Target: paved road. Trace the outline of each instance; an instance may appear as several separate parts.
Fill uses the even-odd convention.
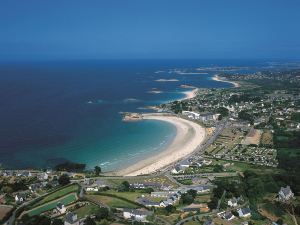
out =
[[[173,175],[174,178],[185,178],[202,177],[224,177],[237,176],[237,173],[235,172],[223,172],[221,173],[208,173],[192,174],[185,174],[177,175]]]

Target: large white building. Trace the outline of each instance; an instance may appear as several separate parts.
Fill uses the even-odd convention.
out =
[[[149,211],[148,211],[133,209],[124,209],[123,212],[123,216],[125,219],[129,219],[141,222],[147,222],[147,216],[151,215],[153,213]]]

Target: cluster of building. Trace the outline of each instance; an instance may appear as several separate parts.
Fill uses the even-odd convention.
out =
[[[260,147],[254,146],[244,146],[237,144],[239,145],[235,145],[232,149],[224,149],[215,154],[212,154],[212,156],[218,159],[222,159],[234,161],[240,161],[247,162],[253,164],[266,166],[277,167],[278,165],[278,161],[276,157],[277,155],[277,150],[273,148]]]
[[[237,213],[239,218],[247,218],[251,217],[251,211],[249,207],[242,207],[244,208],[239,208],[236,210],[234,211]],[[230,221],[236,218],[236,216],[231,212],[233,211],[224,211],[222,212],[221,212],[217,214],[219,217],[224,219],[225,220]]]
[[[141,204],[142,204],[147,207],[165,207],[169,205],[175,205],[180,199],[183,193],[187,193],[188,190],[193,190],[197,191],[198,194],[201,194],[210,192],[211,188],[210,186],[202,185],[195,186],[190,185],[192,186],[183,187],[175,190],[161,191],[157,191],[151,192],[150,199],[143,197],[143,196],[137,200]],[[152,199],[158,199],[156,198],[163,199],[159,201],[155,201],[151,200]]]
[[[172,174],[177,174],[184,173],[187,168],[192,167],[199,167],[197,168],[204,166],[210,165],[212,162],[212,160],[204,158],[201,156],[194,156],[196,157],[191,157],[187,159],[183,160],[176,165],[171,171]]]
[[[214,121],[218,119],[220,115],[219,113],[215,113],[215,114],[210,112],[206,113],[200,113],[192,111],[182,111],[182,115],[187,116],[189,119],[198,120],[202,122]]]

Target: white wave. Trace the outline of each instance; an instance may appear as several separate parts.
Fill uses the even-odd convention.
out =
[[[122,101],[125,103],[134,103],[141,102],[141,100],[133,98],[127,98]]]

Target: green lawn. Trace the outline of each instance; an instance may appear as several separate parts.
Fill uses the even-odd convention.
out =
[[[83,218],[87,216],[87,215],[91,215],[96,214],[99,209],[99,207],[98,206],[91,203],[90,204],[82,207],[73,211],[73,212],[77,214],[78,218]]]
[[[186,185],[192,185],[193,184],[192,179],[185,179],[183,180],[178,180],[179,183]]]
[[[198,203],[205,203],[209,202],[211,198],[211,194],[206,194],[208,195],[197,195],[195,199],[195,202]]]
[[[202,224],[200,222],[196,220],[196,221],[191,220],[183,224],[186,225],[197,225]]]
[[[77,194],[71,194],[67,196],[58,200],[50,202],[50,203],[39,206],[27,212],[28,215],[31,216],[38,215],[42,213],[53,209],[56,208],[56,207],[59,202],[65,204],[63,205],[68,205],[76,201],[77,200],[76,195]]]
[[[110,194],[111,194],[121,197],[125,198],[132,201],[137,201],[135,200],[139,197],[141,197],[141,195],[149,195],[149,194],[137,192],[118,192],[113,190],[109,190],[109,191],[104,192]]]
[[[89,194],[88,199],[91,198],[95,201],[98,201],[103,203],[111,207],[116,208],[139,208],[139,206],[135,204],[125,201],[121,199],[116,198],[108,196],[96,195],[90,195]]]
[[[33,207],[46,203],[59,198],[63,196],[73,192],[77,192],[79,188],[80,187],[76,184],[74,184],[58,190],[46,196],[32,206]]]

